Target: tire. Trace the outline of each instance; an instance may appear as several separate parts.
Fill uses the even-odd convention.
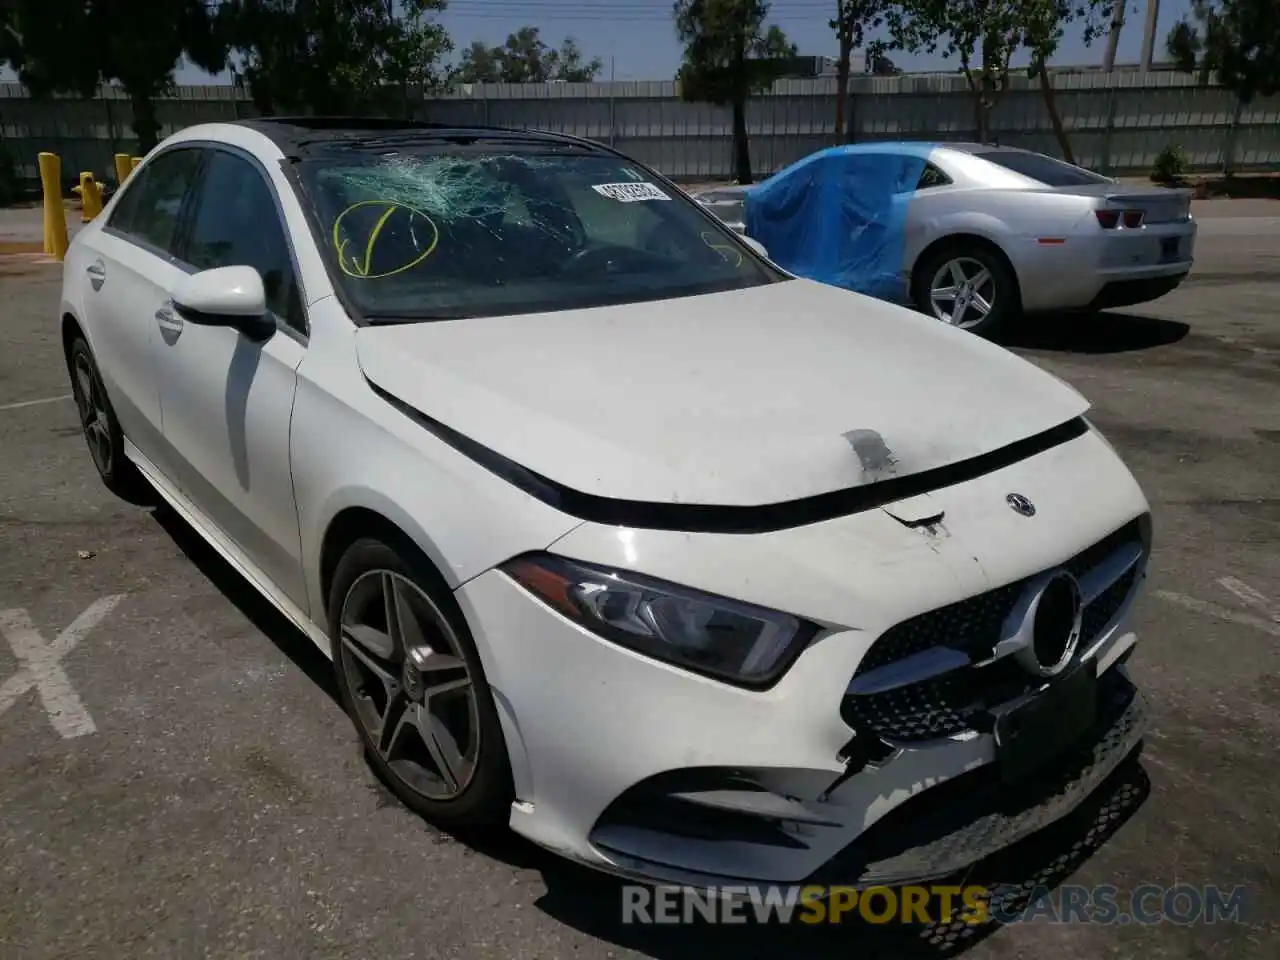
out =
[[[151,493],[149,484],[125,454],[123,434],[88,343],[82,336],[76,336],[68,349],[67,360],[72,389],[83,433],[96,469],[104,485],[115,495],[132,502],[142,502]]]
[[[389,545],[377,539],[360,539],[347,550],[336,567],[328,600],[328,625],[336,677],[343,705],[355,726],[367,758],[379,776],[405,805],[439,827],[494,827],[508,824],[514,791],[502,727],[476,648],[454,598],[433,568],[408,544]],[[395,597],[400,629],[388,629],[387,590]],[[420,671],[412,667],[415,657],[406,656],[406,637],[419,654]]]
[[[913,300],[919,312],[981,336],[988,336],[1021,314],[1020,293],[1016,277],[1003,257],[989,247],[979,244],[958,243],[940,248],[919,263],[913,273]],[[955,317],[955,300],[936,297],[939,290],[957,287],[968,290],[971,300]],[[985,314],[979,309],[983,301],[991,307]]]

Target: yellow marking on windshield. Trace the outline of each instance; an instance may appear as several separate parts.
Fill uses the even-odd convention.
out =
[[[340,269],[348,276],[358,279],[377,279],[389,277],[407,271],[420,264],[434,252],[440,240],[439,229],[431,218],[421,211],[402,203],[388,200],[363,200],[350,205],[335,218],[332,229],[332,237]],[[399,210],[406,211],[410,220],[416,216],[426,222],[431,227],[432,239],[426,248],[410,261],[394,269],[377,274],[370,274],[373,256],[380,236],[388,220]],[[347,250],[351,240],[341,236],[341,227],[345,218],[354,211],[366,207],[383,205],[387,207],[368,234],[364,246],[363,259],[348,255]]]
[[[699,235],[706,246],[720,254],[727,263],[731,263],[734,268],[741,267],[744,259],[742,251],[726,244],[718,244],[713,242],[716,238],[715,234],[708,232],[703,232]],[[729,254],[736,255],[736,262],[731,261]]]

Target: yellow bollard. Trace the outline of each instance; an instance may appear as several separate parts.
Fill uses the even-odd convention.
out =
[[[92,172],[81,172],[79,191],[82,205],[82,222],[88,223],[102,211],[102,196],[100,188],[96,181]]]
[[[43,190],[44,212],[44,252],[59,261],[63,260],[69,243],[65,211],[63,204],[61,189],[61,165],[59,157],[52,153],[43,152],[37,157]]]
[[[117,186],[123,185],[124,182],[128,177],[132,170],[131,160],[128,154],[118,153],[114,155],[114,163],[117,180]]]
[[[131,172],[137,168],[141,163],[143,158],[135,156],[130,158],[130,170]]]

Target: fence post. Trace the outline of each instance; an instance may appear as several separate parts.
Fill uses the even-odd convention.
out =
[[[80,175],[80,183],[78,189],[82,208],[81,223],[87,223],[93,220],[102,210],[102,195],[93,173],[89,171],[83,171]]]
[[[61,185],[61,159],[54,153],[43,152],[38,155],[38,163],[43,191],[44,241],[44,252],[59,261],[64,260],[69,241]]]
[[[1113,167],[1111,151],[1112,145],[1112,136],[1114,131],[1118,96],[1118,89],[1113,81],[1109,86],[1106,118],[1102,141],[1101,156],[1101,173],[1105,176],[1109,176]]]
[[[1242,117],[1245,102],[1236,96],[1232,119],[1224,140],[1221,158],[1222,173],[1224,177],[1232,177],[1234,169],[1238,132]]]

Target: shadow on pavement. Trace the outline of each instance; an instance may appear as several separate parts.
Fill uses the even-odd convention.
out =
[[[336,703],[341,703],[335,682],[331,663],[303,633],[256,590],[193,529],[165,503],[161,502],[152,512],[152,517],[197,569],[256,627],[284,654],[291,660]]]
[[[1088,354],[1110,354],[1145,350],[1177,343],[1187,336],[1191,328],[1184,323],[1157,318],[1112,312],[1097,314],[1050,314],[1025,318],[1018,326],[996,338],[1003,346],[1027,349]]]

